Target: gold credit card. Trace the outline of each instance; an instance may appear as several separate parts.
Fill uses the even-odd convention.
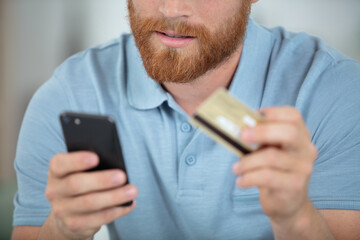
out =
[[[260,145],[254,144],[248,144],[242,141],[241,140],[241,134],[244,129],[254,127],[259,123],[263,122],[264,120],[260,113],[253,111],[234,97],[230,95],[226,89],[220,88],[202,103],[190,120],[191,123],[203,131],[216,141],[224,145],[234,152],[238,156],[252,152],[258,149]]]

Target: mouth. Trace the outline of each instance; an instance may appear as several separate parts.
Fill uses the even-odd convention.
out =
[[[164,46],[172,48],[178,48],[178,49],[186,47],[193,41],[197,38],[193,36],[189,36],[181,34],[176,33],[173,31],[155,31],[156,34],[161,44]]]
[[[155,31],[158,33],[170,38],[180,39],[195,38],[194,36],[190,36],[178,34],[174,33],[176,32],[170,31],[164,32],[160,31]]]

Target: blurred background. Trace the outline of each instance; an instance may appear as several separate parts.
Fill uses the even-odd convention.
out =
[[[123,32],[129,32],[126,5],[126,0],[4,0],[0,0],[0,239],[9,239],[12,226],[12,199],[16,189],[16,181],[13,165],[17,137],[25,109],[35,90],[51,76],[55,68],[71,55],[77,52],[117,37]],[[345,0],[341,1],[333,0],[260,0],[253,8],[253,17],[257,22],[269,27],[281,25],[294,32],[304,31],[322,38],[328,43],[342,52],[359,61],[360,57],[360,0]]]

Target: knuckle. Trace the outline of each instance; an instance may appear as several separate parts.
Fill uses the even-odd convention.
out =
[[[65,212],[62,206],[58,204],[54,206],[53,207],[53,212],[55,216],[55,217],[60,218],[62,218],[65,214]]]
[[[304,181],[303,177],[299,176],[295,176],[293,180],[292,188],[295,193],[299,193],[303,191],[304,185]]]
[[[317,157],[318,155],[318,150],[316,146],[312,144],[311,143],[310,153],[314,161]]]
[[[49,166],[49,170],[50,172],[55,174],[56,176],[59,172],[59,169],[58,164],[59,166],[58,162],[59,162],[58,158],[59,160],[59,154],[55,155],[50,161]]]
[[[310,176],[313,170],[313,164],[307,163],[308,164],[304,164],[303,169],[304,173],[308,176]]]
[[[293,107],[291,107],[290,110],[291,117],[293,122],[297,123],[302,122],[302,116],[299,110]]]
[[[65,223],[66,228],[70,230],[71,232],[76,233],[81,231],[82,223],[79,219],[73,218],[67,218],[64,223]]]
[[[71,230],[72,226],[73,226],[72,223],[72,218],[68,217],[67,217],[63,219],[62,222],[65,228]]]
[[[55,190],[51,187],[48,186],[45,191],[45,195],[46,197],[50,202],[55,199],[56,194]]]
[[[51,173],[56,176],[60,176],[64,174],[64,157],[68,154],[64,153],[59,153],[55,155],[54,155],[50,161],[49,165],[49,169],[50,173]]]

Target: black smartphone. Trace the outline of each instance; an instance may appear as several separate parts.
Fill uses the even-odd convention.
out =
[[[80,113],[74,112],[65,112],[60,115],[60,120],[64,137],[68,152],[80,151],[84,150],[94,152],[99,156],[100,160],[99,165],[88,171],[95,171],[118,168],[123,170],[127,176],[126,168],[123,156],[115,122],[110,116]],[[122,206],[130,206],[133,202],[131,201],[121,205]],[[130,182],[127,180],[126,185]]]

